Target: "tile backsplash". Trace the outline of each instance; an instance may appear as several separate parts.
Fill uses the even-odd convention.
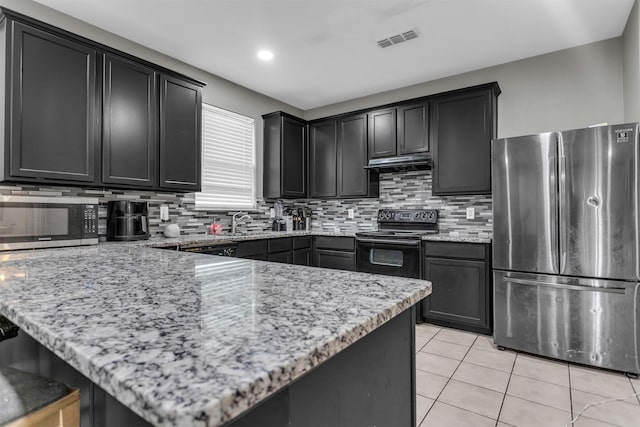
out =
[[[491,197],[477,195],[440,197],[432,195],[432,171],[408,171],[406,172],[392,172],[380,174],[380,197],[376,199],[316,200],[302,201],[313,210],[313,227],[325,231],[333,231],[337,229],[349,232],[374,229],[377,227],[376,217],[378,209],[390,208],[401,209],[437,209],[439,213],[439,225],[441,232],[468,237],[492,237],[492,210]],[[466,220],[466,210],[469,206],[475,208],[475,219]],[[354,219],[347,219],[347,209],[354,209]]]
[[[304,199],[283,201],[284,207],[309,207],[312,211],[312,228],[316,230],[352,232],[377,228],[376,216],[380,208],[438,209],[440,231],[454,235],[476,237],[491,237],[492,229],[491,196],[451,196],[439,197],[431,194],[432,171],[406,171],[380,174],[380,197],[375,199],[315,200]],[[106,203],[110,200],[139,200],[148,202],[149,210],[150,231],[152,235],[161,234],[167,223],[179,224],[182,234],[203,234],[214,220],[222,224],[225,231],[231,231],[231,217],[227,212],[196,211],[194,194],[164,193],[149,191],[140,191],[44,186],[3,184],[0,188],[0,195],[31,195],[36,196],[95,197],[99,198],[99,235],[106,236]],[[239,226],[239,231],[257,231],[270,230],[272,221],[269,217],[269,211],[274,202],[260,200],[256,210],[250,213],[252,220],[244,222]],[[170,222],[162,223],[160,219],[160,205],[169,205]],[[466,220],[466,210],[469,206],[475,208],[475,220]],[[354,219],[347,219],[347,209],[354,209]]]

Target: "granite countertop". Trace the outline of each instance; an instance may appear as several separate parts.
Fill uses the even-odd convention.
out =
[[[83,374],[151,423],[161,426],[216,426],[227,422],[430,294],[430,283],[426,281],[162,250],[127,244],[107,244],[88,247],[43,250],[3,254],[0,266],[0,312]]]
[[[165,238],[162,236],[154,237],[149,240],[137,243],[152,247],[156,247],[193,244],[220,241],[241,241],[285,237],[310,236],[355,237],[356,232],[339,232],[317,231],[312,230],[310,231],[298,231],[284,232],[270,231],[234,234],[226,233],[218,235],[201,234],[195,235],[182,235],[176,238]],[[426,241],[443,241],[473,243],[491,243],[492,239],[489,237],[468,236],[443,232],[436,234],[427,234],[421,238]]]
[[[437,241],[452,242],[475,243],[486,243],[490,244],[493,240],[489,237],[466,236],[462,235],[455,235],[447,233],[440,233],[436,234],[426,235],[422,237],[422,241]]]

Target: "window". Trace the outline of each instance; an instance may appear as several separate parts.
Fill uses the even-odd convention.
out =
[[[202,191],[195,194],[196,209],[220,210],[241,209],[256,209],[256,203],[255,178],[256,174],[255,155],[255,120],[251,118],[202,103]]]

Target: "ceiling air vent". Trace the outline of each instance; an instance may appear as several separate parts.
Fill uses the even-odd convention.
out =
[[[384,48],[404,42],[419,37],[415,30],[411,30],[400,34],[394,35],[384,39],[378,41],[377,43],[379,47]]]

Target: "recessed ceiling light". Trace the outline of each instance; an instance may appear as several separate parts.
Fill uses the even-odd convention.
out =
[[[274,55],[271,51],[265,50],[260,50],[257,55],[259,59],[266,61],[272,60],[274,56]]]

